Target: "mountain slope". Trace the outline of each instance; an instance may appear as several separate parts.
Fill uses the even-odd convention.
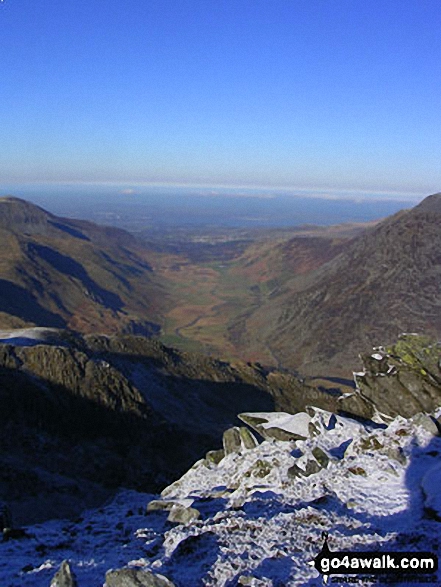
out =
[[[129,335],[79,335],[67,330],[32,328],[0,333],[0,412],[3,418],[0,433],[0,467],[2,471],[0,497],[7,501],[23,522],[55,516],[68,515],[98,501],[121,486],[147,490],[157,490],[180,474],[209,449],[221,445],[223,430],[237,423],[236,415],[243,410],[269,411],[276,408],[295,412],[306,404],[317,402],[324,407],[335,409],[336,398],[303,385],[295,376],[263,371],[259,366],[238,362],[231,364],[195,354],[176,351],[144,337]]]
[[[147,334],[159,331],[164,295],[160,280],[151,268],[151,257],[146,249],[140,246],[134,237],[120,229],[97,226],[88,222],[59,218],[26,201],[10,197],[0,198],[0,245],[3,251],[0,263],[0,327],[46,326],[63,327],[67,326],[85,332],[100,331],[104,332],[129,331]]]
[[[77,520],[60,520],[27,528],[28,539],[0,543],[0,580],[3,585],[47,587],[66,558],[81,587],[104,584],[108,587],[127,585],[145,585],[185,587],[200,585],[222,587],[253,585],[263,587],[300,587],[324,583],[313,563],[322,550],[326,535],[331,552],[349,551],[358,554],[366,564],[370,554],[413,553],[438,553],[441,506],[439,491],[441,439],[427,428],[429,417],[421,415],[416,419],[397,418],[384,428],[333,415],[313,408],[303,415],[311,425],[305,439],[294,441],[266,440],[251,448],[240,447],[223,458],[218,464],[202,459],[158,496],[123,491],[102,509],[84,512]],[[368,567],[360,564],[356,574],[346,567],[328,568],[332,582],[362,584]],[[412,585],[419,583],[414,574],[396,575],[375,575],[381,586],[399,580]],[[420,580],[438,586],[441,572],[427,567]],[[297,415],[285,419],[285,427],[297,426]],[[266,414],[271,421],[278,420],[279,414]]]
[[[316,270],[294,278],[273,292],[264,305],[247,320],[246,331],[256,333],[261,345],[270,347],[280,363],[289,368],[296,368],[305,373],[343,374],[357,367],[357,354],[380,338],[389,344],[402,332],[423,332],[436,337],[441,336],[441,296],[439,288],[441,277],[441,195],[435,195],[413,209],[396,214],[351,241],[340,254]]]

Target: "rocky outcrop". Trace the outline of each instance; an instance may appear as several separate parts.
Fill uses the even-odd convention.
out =
[[[68,561],[66,560],[62,562],[59,570],[55,575],[50,584],[50,587],[79,587],[75,576]]]
[[[378,347],[371,354],[361,356],[364,368],[362,372],[355,373],[356,391],[339,399],[339,409],[364,418],[370,419],[384,415],[392,418],[399,415],[406,417],[410,417],[420,412],[433,412],[441,403],[441,344],[426,337],[413,334],[403,334],[395,344],[388,347]]]
[[[201,458],[179,479],[165,489],[160,499],[133,491],[121,491],[117,497],[98,509],[86,511],[77,521],[56,520],[30,528],[27,540],[0,544],[0,580],[0,584],[47,587],[57,566],[68,555],[71,574],[76,573],[79,587],[102,584],[106,575],[106,587],[170,587],[174,585],[288,585],[296,587],[317,581],[317,572],[309,563],[316,557],[323,545],[322,531],[328,532],[332,550],[397,551],[438,552],[441,514],[439,487],[441,480],[441,438],[435,425],[441,409],[428,414],[417,414],[411,418],[396,417],[387,424],[361,421],[313,407],[306,407],[307,423],[302,429],[304,438],[282,440],[270,437],[253,447],[232,451],[216,464]],[[267,413],[265,420],[274,429],[278,420],[282,430],[298,430],[298,415]],[[70,577],[64,562],[56,578]]]

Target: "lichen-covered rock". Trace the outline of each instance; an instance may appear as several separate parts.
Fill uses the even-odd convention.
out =
[[[379,450],[383,448],[383,445],[374,434],[365,437],[360,440],[359,444],[360,448],[364,451],[374,451]]]
[[[223,435],[223,444],[225,456],[234,453],[239,453],[242,447],[242,443],[239,429],[238,427],[234,427],[225,431]]]
[[[224,454],[227,455],[234,453],[239,453],[245,450],[249,450],[255,448],[258,444],[256,439],[249,430],[244,427],[234,427],[225,431],[223,435],[223,446]]]
[[[174,583],[162,575],[154,574],[147,570],[125,568],[108,572],[106,574],[106,587],[174,587]]]
[[[245,476],[252,476],[258,478],[263,478],[270,474],[273,467],[267,460],[258,459],[253,465],[245,474]]]
[[[243,427],[239,427],[239,430],[241,438],[242,443],[245,448],[250,450],[254,448],[259,444],[256,438],[251,432],[248,428]]]
[[[205,457],[208,462],[216,465],[220,463],[220,462],[225,456],[225,452],[222,448],[218,450],[212,450],[207,452]]]
[[[308,459],[303,470],[299,465],[295,464],[288,469],[287,473],[289,478],[293,479],[299,477],[308,477],[319,472],[322,468],[318,462],[314,459]]]
[[[61,564],[60,568],[55,575],[50,583],[50,587],[78,587],[78,584],[75,575],[72,570],[68,561],[64,560]]]
[[[441,403],[441,344],[426,337],[412,334],[401,335],[395,346],[375,349],[374,353],[362,356],[364,371],[354,375],[357,388],[355,393],[343,396],[339,401],[339,409],[370,420],[381,414],[392,418],[399,415],[409,418],[420,412],[433,412]]]

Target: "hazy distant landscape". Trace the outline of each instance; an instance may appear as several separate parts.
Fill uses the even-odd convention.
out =
[[[10,194],[30,200],[57,215],[90,220],[97,223],[117,226],[135,232],[151,230],[154,234],[171,227],[200,228],[280,228],[307,224],[328,225],[346,222],[362,222],[381,219],[401,209],[415,205],[424,195],[401,193],[387,194],[362,192],[322,192],[315,190],[303,190],[286,192],[282,190],[226,188],[156,187],[123,188],[119,186],[85,185],[68,185],[0,186],[3,195]]]

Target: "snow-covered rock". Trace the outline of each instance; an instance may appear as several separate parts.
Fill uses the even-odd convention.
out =
[[[308,428],[311,418],[307,413],[301,412],[294,415],[283,412],[273,412],[269,413],[243,413],[238,416],[241,420],[250,426],[260,434],[264,439],[289,440],[297,440],[306,439],[309,435],[309,430]]]
[[[272,437],[253,448],[228,453],[217,463],[202,459],[178,480],[163,491],[161,498],[123,491],[103,509],[86,512],[77,522],[55,521],[27,529],[29,538],[0,544],[0,586],[47,587],[51,577],[64,559],[68,559],[80,587],[101,586],[108,570],[126,568],[126,576],[156,578],[179,587],[195,586],[220,587],[239,585],[298,587],[315,584],[318,575],[311,563],[323,546],[322,532],[328,532],[331,551],[428,551],[438,555],[441,512],[441,438],[419,423],[420,418],[408,419],[397,417],[388,426],[364,423],[309,407],[304,415],[266,414],[263,424],[293,433],[303,430],[302,440],[278,440]],[[174,526],[166,519],[173,513]],[[293,467],[304,472],[294,476]],[[149,513],[144,515],[147,501]]]

